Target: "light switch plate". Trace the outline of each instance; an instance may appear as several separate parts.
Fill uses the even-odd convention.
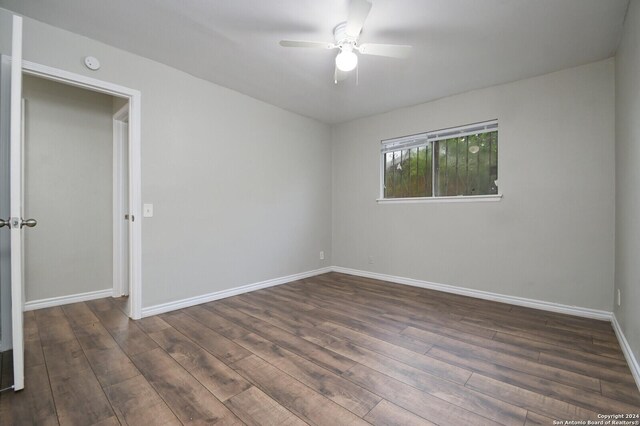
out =
[[[144,204],[143,207],[143,217],[153,217],[153,204]]]

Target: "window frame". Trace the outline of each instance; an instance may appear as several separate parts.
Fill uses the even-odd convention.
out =
[[[418,147],[431,145],[432,156],[435,155],[434,147],[435,142],[450,139],[453,137],[460,137],[472,134],[487,133],[495,131],[499,132],[498,119],[493,119],[469,124],[415,134],[401,137],[386,139],[381,141],[381,147],[379,155],[380,160],[379,191],[379,196],[376,201],[381,204],[406,203],[459,202],[476,202],[499,201],[504,197],[498,188],[498,194],[470,195],[444,196],[414,197],[390,198],[385,198],[385,179],[386,153],[393,152],[402,149],[402,147],[407,148],[406,142],[403,146],[403,141],[408,141],[418,139],[426,139],[426,143],[414,144],[409,149]],[[432,169],[432,185],[435,185],[435,169]],[[388,149],[394,147],[394,142],[397,149]],[[498,149],[498,159],[501,151]],[[434,187],[431,194],[435,193]]]

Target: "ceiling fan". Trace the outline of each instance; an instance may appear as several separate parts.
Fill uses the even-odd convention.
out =
[[[336,49],[340,51],[336,56],[335,60],[334,83],[345,80],[349,76],[349,72],[355,69],[358,64],[358,57],[356,53],[397,58],[407,58],[411,52],[413,46],[405,45],[400,45],[365,43],[359,44],[359,37],[372,5],[371,0],[351,0],[350,2],[347,21],[337,25],[334,30],[334,42],[291,41],[286,39],[279,42],[282,47],[291,47],[314,48],[331,50]]]

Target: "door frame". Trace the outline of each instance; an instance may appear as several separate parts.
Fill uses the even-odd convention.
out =
[[[142,231],[141,222],[142,217],[141,184],[141,92],[137,90],[78,74],[28,61],[22,61],[22,70],[24,74],[30,75],[97,92],[128,99],[129,113],[129,205],[129,211],[133,220],[129,222],[129,261],[130,269],[129,292],[129,317],[135,320],[141,318],[142,300],[141,248]]]
[[[123,205],[124,193],[125,195],[124,177],[127,170],[125,170],[124,153],[125,129],[128,129],[129,107],[128,102],[124,106],[117,111],[113,116],[113,297],[120,297],[129,294],[129,277],[124,276],[124,269],[125,247],[129,245],[129,241],[125,236],[125,230],[123,214],[125,210]]]

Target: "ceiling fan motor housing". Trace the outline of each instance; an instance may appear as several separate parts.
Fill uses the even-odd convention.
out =
[[[357,37],[352,37],[346,34],[346,30],[347,22],[342,22],[335,27],[333,32],[336,43],[337,46],[341,47],[346,44],[349,44],[353,46],[357,46]]]

